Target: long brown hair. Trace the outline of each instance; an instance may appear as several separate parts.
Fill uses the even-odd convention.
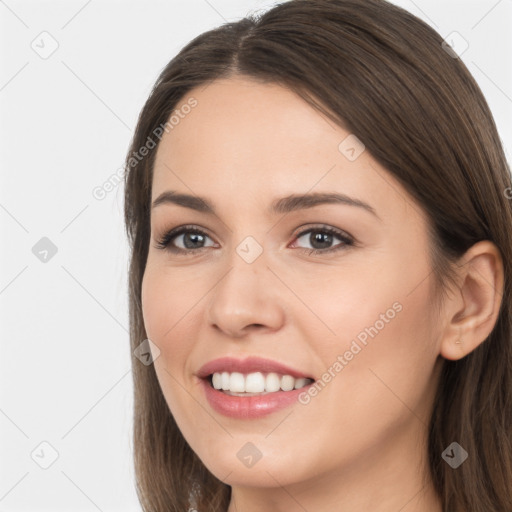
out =
[[[157,145],[161,128],[193,88],[236,74],[288,87],[340,126],[359,137],[373,157],[403,185],[427,214],[431,225],[433,267],[442,291],[450,280],[453,263],[476,242],[490,239],[499,249],[504,261],[505,281],[499,317],[488,339],[467,356],[457,361],[444,360],[429,430],[429,465],[431,477],[446,512],[504,512],[512,510],[512,220],[510,172],[490,109],[478,86],[461,60],[442,47],[443,38],[425,23],[404,10],[382,0],[290,0],[262,14],[226,24],[196,37],[164,68],[142,110],[126,161],[125,190],[125,222],[131,250],[129,277],[130,336],[132,353],[146,337],[141,308],[141,284],[149,248],[151,184],[156,147],[140,159],[138,151],[152,139]],[[199,512],[227,511],[231,488],[213,476],[189,447],[178,428],[161,392],[153,365],[145,366],[133,357],[134,401],[134,456],[138,496],[145,512],[187,511],[193,495]],[[469,457],[456,471],[446,464],[440,455],[455,440],[469,453]]]

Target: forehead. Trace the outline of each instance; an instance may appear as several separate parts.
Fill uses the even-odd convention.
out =
[[[235,78],[216,81],[208,85],[191,90],[177,107],[177,111],[192,97],[198,104],[162,137],[157,154],[157,166],[162,160],[179,164],[186,164],[187,170],[194,171],[198,162],[202,168],[205,159],[210,159],[212,165],[232,170],[237,177],[246,171],[258,168],[260,173],[278,169],[272,162],[281,162],[285,158],[296,168],[298,163],[305,167],[316,155],[323,154],[324,158],[336,159],[339,154],[336,142],[340,135],[334,132],[333,123],[329,122],[301,98],[289,90],[276,84],[264,84],[247,79]]]
[[[412,201],[398,183],[389,185],[390,176],[383,179],[385,171],[365,150],[357,159],[350,161],[343,152],[345,141],[354,136],[333,122],[292,91],[277,84],[266,84],[239,77],[215,81],[190,91],[176,107],[178,111],[193,98],[195,106],[175,118],[178,122],[163,136],[158,148],[155,162],[152,193],[152,201],[164,191],[170,190],[210,197],[215,204],[230,200],[240,208],[249,201],[266,207],[272,199],[295,193],[334,191],[363,198],[366,202],[381,203],[384,194],[397,196],[392,208],[404,208],[404,199]]]

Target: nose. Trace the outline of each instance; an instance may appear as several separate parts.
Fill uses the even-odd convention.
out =
[[[283,304],[286,299],[282,285],[272,271],[268,268],[266,260],[261,256],[254,262],[248,263],[236,255],[231,261],[231,268],[224,275],[212,291],[208,308],[208,321],[213,328],[219,330],[227,336],[234,338],[242,338],[252,331],[276,331],[282,326],[285,320]]]

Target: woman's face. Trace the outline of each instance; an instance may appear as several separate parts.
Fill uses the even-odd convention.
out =
[[[151,209],[151,242],[141,291],[146,335],[161,350],[154,363],[158,379],[171,412],[188,443],[212,473],[230,485],[275,487],[317,481],[330,475],[347,482],[364,472],[367,478],[383,464],[406,476],[420,461],[437,376],[440,332],[432,315],[432,275],[426,219],[407,191],[350,135],[285,87],[238,78],[219,80],[193,91],[177,106],[179,113],[158,146],[152,188],[152,202],[165,193],[193,196],[193,201],[170,200],[170,194]],[[187,225],[187,231],[167,238],[167,248],[156,247],[170,230]]]

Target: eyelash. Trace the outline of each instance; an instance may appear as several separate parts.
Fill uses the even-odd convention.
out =
[[[192,225],[186,225],[171,230],[166,233],[156,242],[156,249],[166,250],[172,253],[182,255],[199,252],[208,247],[202,247],[195,249],[184,249],[171,246],[171,241],[178,236],[190,232],[210,238],[208,234],[202,230]],[[348,234],[340,230],[327,226],[312,226],[298,233],[295,237],[297,239],[308,233],[312,232],[327,233],[340,239],[343,243],[327,249],[312,249],[300,248],[309,255],[315,254],[324,254],[338,251],[350,246],[355,246],[355,240]]]

